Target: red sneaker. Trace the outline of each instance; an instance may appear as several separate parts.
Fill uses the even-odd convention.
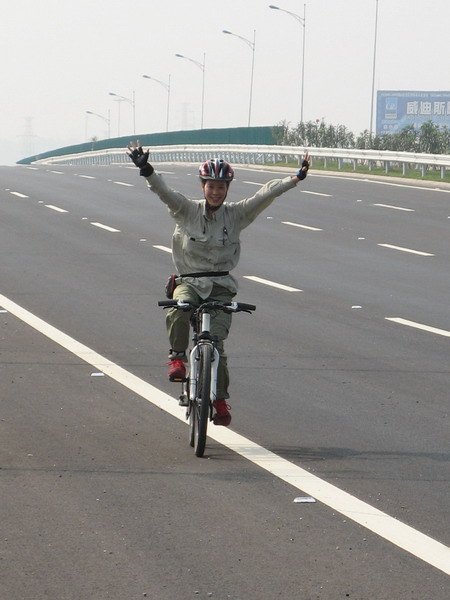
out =
[[[227,403],[225,399],[219,399],[213,402],[213,404],[216,412],[213,417],[213,424],[223,426],[228,426],[231,422],[231,415],[229,411],[232,408]]]
[[[186,377],[186,367],[182,359],[172,359],[167,363],[166,363],[169,367],[168,372],[168,376],[170,381],[183,381]]]

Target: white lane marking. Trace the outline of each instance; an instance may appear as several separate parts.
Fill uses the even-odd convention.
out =
[[[393,183],[386,181],[379,181],[375,179],[371,179],[360,177],[349,177],[345,175],[328,175],[310,172],[309,170],[308,177],[321,177],[331,179],[345,179],[348,181],[353,181],[383,185],[397,187],[416,189],[423,191],[437,192],[450,193],[450,190],[437,187],[433,188],[425,186],[420,186],[408,184]]]
[[[255,276],[242,276],[246,279],[259,283],[280,289],[285,291],[292,292],[301,292],[302,290],[295,288],[282,284],[281,284]]]
[[[332,195],[330,194],[315,192],[313,191],[301,190],[300,189],[301,193],[314,195],[328,197],[332,197]]]
[[[113,181],[113,183],[119,185],[129,187],[134,187],[134,184],[127,183],[118,181]]]
[[[450,331],[432,327],[427,325],[415,322],[401,318],[397,317],[385,317],[386,320],[421,330],[439,335],[446,337],[450,337]]]
[[[153,245],[153,247],[160,250],[165,252],[172,253],[172,252],[171,248],[165,247],[167,246],[159,245]]]
[[[26,169],[33,170],[39,170],[37,167],[27,166]]]
[[[422,251],[418,251],[416,250],[403,247],[401,247],[389,244],[378,244],[378,246],[384,247],[400,251],[414,254],[424,256],[434,256],[434,254],[428,253]]]
[[[261,188],[264,184],[259,182],[247,181],[243,181],[243,183],[251,185],[260,186]]]
[[[450,548],[438,541],[409,526],[316,476],[304,469],[277,455],[229,429],[210,426],[208,434],[210,438],[227,447],[259,467],[304,493],[343,515],[430,565],[450,575]],[[41,319],[4,296],[0,294],[0,305],[18,318],[96,369],[179,420],[185,422],[185,409],[179,406],[175,399],[129,372]]]
[[[415,210],[413,209],[401,207],[393,205],[391,205],[380,203],[374,203],[373,206],[381,207],[386,208],[403,211],[410,212],[415,212]]]
[[[92,225],[110,232],[120,232],[120,230],[116,229],[106,225],[102,224],[98,222],[91,222],[91,226]]]
[[[10,193],[15,196],[19,197],[20,198],[28,198],[30,197],[26,195],[19,192],[11,191]]]
[[[79,175],[80,178],[92,179],[96,179],[96,177],[87,175]]]
[[[48,208],[53,210],[57,212],[63,213],[67,213],[68,211],[66,210],[53,205],[48,204],[44,205]]]
[[[300,228],[307,229],[313,231],[323,231],[322,229],[314,227],[301,224],[287,221],[283,221],[282,224],[288,225]]]
[[[56,174],[64,174],[63,172],[55,170],[50,170],[49,172]]]

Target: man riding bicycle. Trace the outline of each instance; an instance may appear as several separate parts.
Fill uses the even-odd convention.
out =
[[[140,170],[140,175],[146,178],[149,187],[168,206],[170,216],[175,220],[175,229],[172,239],[172,256],[178,275],[173,295],[173,299],[182,299],[194,305],[207,301],[230,302],[237,292],[238,284],[230,272],[237,265],[240,255],[240,232],[249,225],[277,197],[289,190],[306,177],[309,166],[309,154],[306,153],[301,167],[296,175],[269,181],[252,196],[237,202],[225,202],[230,184],[234,177],[234,171],[226,161],[219,159],[208,160],[199,167],[199,175],[204,199],[193,200],[170,188],[149,162],[149,150],[144,152],[138,140],[137,147],[132,141],[128,147],[130,158]],[[220,311],[211,322],[211,333],[218,338],[217,347],[220,355],[217,385],[217,399],[214,403],[215,413],[212,421],[217,425],[229,426],[231,419],[228,401],[229,375],[223,341],[228,337],[231,324],[231,314]],[[186,353],[190,337],[190,313],[171,308],[167,311],[166,322],[170,345],[168,375],[171,380],[184,378],[186,374]]]

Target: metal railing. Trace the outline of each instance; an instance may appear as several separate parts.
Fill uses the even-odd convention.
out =
[[[201,162],[217,155],[234,164],[262,165],[283,162],[296,162],[300,165],[305,152],[303,147],[286,146],[222,145],[179,145],[150,147],[150,161],[157,162]],[[359,165],[365,165],[371,170],[382,165],[387,175],[392,167],[400,165],[405,176],[409,169],[420,169],[424,177],[429,168],[440,169],[441,179],[445,178],[446,170],[450,168],[450,155],[442,155],[340,148],[309,148],[313,167],[315,159],[322,159],[325,169],[330,161],[337,162],[339,170],[350,163],[355,171]],[[130,163],[125,149],[113,148],[52,157],[35,161],[36,164],[104,165]]]

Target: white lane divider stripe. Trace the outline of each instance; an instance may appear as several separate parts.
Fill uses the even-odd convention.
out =
[[[322,229],[315,227],[305,225],[288,221],[282,221],[282,224],[288,225],[313,231],[323,231]]]
[[[118,181],[113,181],[113,183],[119,185],[127,187],[134,187],[134,184],[127,183]]]
[[[332,197],[332,194],[322,193],[311,191],[305,190],[301,190],[300,189],[301,193],[307,194],[320,196],[327,197]]]
[[[415,212],[415,210],[413,209],[407,208],[391,205],[379,203],[374,203],[373,206],[381,207],[386,208],[403,211],[411,212]]]
[[[445,545],[347,493],[298,466],[269,451],[248,439],[226,428],[218,428],[210,427],[209,437],[218,442],[292,486],[378,535],[450,576],[450,548]],[[171,397],[52,326],[4,296],[0,294],[0,305],[18,318],[93,367],[179,420],[185,422],[185,409],[178,406],[176,399]]]
[[[10,193],[15,196],[21,198],[28,198],[30,197],[26,195],[19,192],[13,191],[10,192]]]
[[[66,210],[53,205],[47,204],[46,207],[53,210],[57,212],[63,213],[67,213],[68,211]]]
[[[450,337],[450,331],[445,330],[429,326],[398,317],[385,317],[386,320],[414,328],[428,332],[446,337]]]
[[[384,243],[382,245],[381,243],[377,245],[386,248],[404,252],[409,253],[410,253],[422,256],[434,256],[434,254],[429,253],[412,249]]]
[[[302,290],[293,287],[278,283],[265,279],[255,276],[242,276],[246,279],[262,284],[272,287],[280,289],[284,291],[293,292],[301,292]]]
[[[153,245],[154,248],[168,253],[172,253],[172,252],[171,248],[161,245]]]
[[[92,225],[110,232],[120,232],[120,230],[116,229],[98,222],[91,222],[91,226]]]

